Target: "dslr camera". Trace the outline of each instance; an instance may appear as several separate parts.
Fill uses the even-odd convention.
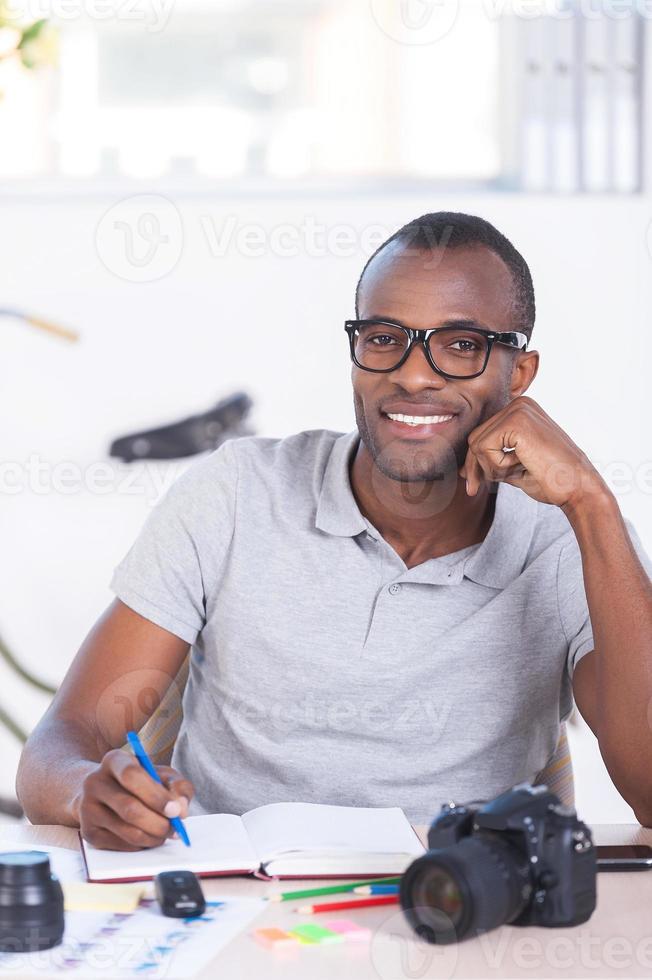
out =
[[[465,805],[445,804],[428,831],[428,851],[409,866],[401,880],[400,904],[413,929],[429,943],[451,944],[505,924],[567,927],[587,922],[595,908],[597,860],[590,829],[546,787],[521,783],[490,801],[474,801]]]

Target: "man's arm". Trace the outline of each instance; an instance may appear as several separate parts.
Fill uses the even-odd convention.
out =
[[[652,584],[635,551],[615,498],[610,491],[600,494],[590,494],[573,506],[563,508],[576,536],[582,559],[583,576],[594,641],[594,650],[581,658],[573,674],[573,693],[580,711],[598,739],[600,750],[613,782],[643,825],[652,827],[652,618]]]
[[[468,437],[468,453],[459,474],[467,479],[467,493],[474,495],[482,479],[499,480],[522,489],[532,498],[561,508],[572,526],[581,554],[583,577],[595,649],[582,656],[573,675],[573,688],[578,707],[597,737],[610,776],[643,825],[652,825],[652,583],[637,555],[613,494],[586,455],[531,397],[520,395],[474,430]]]
[[[130,849],[159,845],[172,831],[167,817],[187,814],[187,803],[193,795],[193,786],[168,767],[157,767],[166,786],[157,785],[136,761],[132,754],[121,750],[127,730],[138,730],[152,713],[174,679],[188,651],[189,643],[152,623],[117,600],[112,603],[85,639],[49,708],[28,739],[21,756],[16,781],[17,794],[28,818],[34,823],[53,823],[81,827],[84,837],[97,846]]]

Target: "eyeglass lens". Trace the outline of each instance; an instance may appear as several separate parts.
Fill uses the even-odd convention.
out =
[[[453,327],[445,328],[429,337],[428,344],[433,361],[439,369],[446,373],[461,377],[475,374],[483,369],[487,358],[488,340],[481,334]],[[405,352],[409,342],[409,335],[401,327],[394,327],[383,324],[368,324],[359,327],[354,335],[354,348],[356,360],[364,367],[379,370],[388,370],[396,366]]]

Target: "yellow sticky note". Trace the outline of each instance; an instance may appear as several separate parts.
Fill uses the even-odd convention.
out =
[[[63,882],[62,886],[64,894],[64,907],[66,911],[95,911],[128,913],[135,910],[145,890],[145,883],[111,884],[75,882]]]

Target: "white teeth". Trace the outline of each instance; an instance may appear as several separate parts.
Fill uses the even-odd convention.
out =
[[[393,414],[387,413],[388,417],[393,420],[402,422],[409,425],[421,425],[437,423],[449,420],[453,418],[453,415],[423,416],[414,416],[399,414]]]

